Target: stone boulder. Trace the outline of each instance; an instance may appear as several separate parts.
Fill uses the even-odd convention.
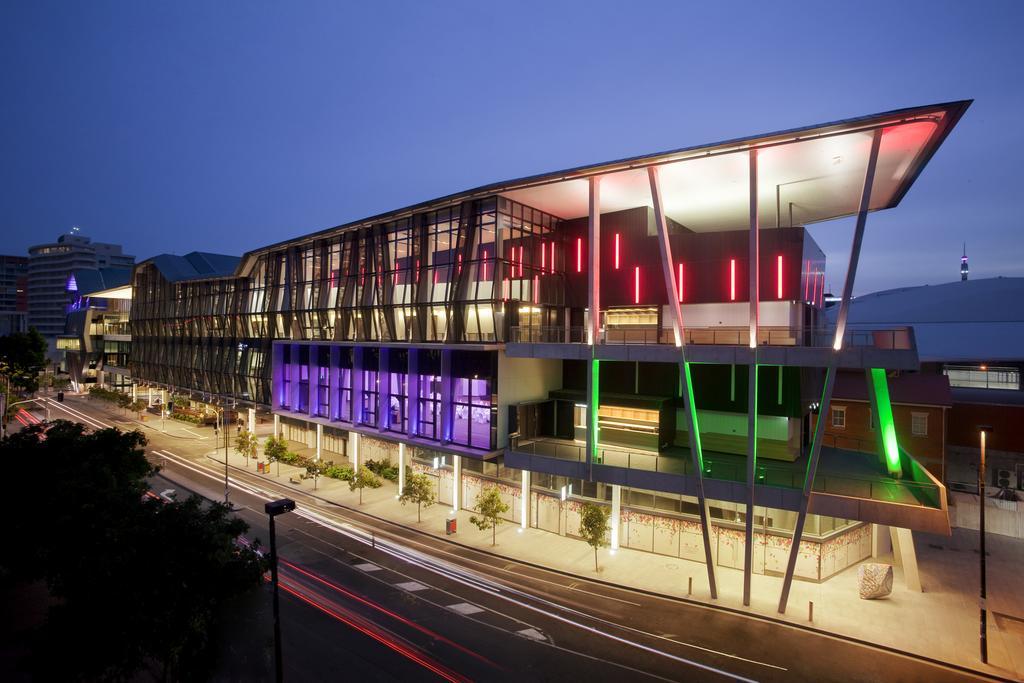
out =
[[[876,599],[885,597],[891,594],[893,585],[893,569],[891,565],[878,563],[864,563],[858,566],[858,575],[859,595],[861,599]]]

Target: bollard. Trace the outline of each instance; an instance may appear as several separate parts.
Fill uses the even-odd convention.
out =
[[[688,580],[688,595],[692,595],[692,584],[693,580],[691,575]]]
[[[814,605],[813,601],[809,601],[808,606],[808,620],[809,622],[813,622],[813,617]]]

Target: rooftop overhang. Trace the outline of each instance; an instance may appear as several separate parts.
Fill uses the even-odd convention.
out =
[[[589,177],[601,176],[601,213],[652,205],[647,168],[658,165],[666,215],[694,232],[741,230],[749,226],[749,151],[757,150],[759,223],[763,227],[806,225],[857,213],[874,133],[881,131],[879,155],[871,195],[871,211],[895,207],[969,105],[970,100],[895,111],[803,128],[569,170],[515,181],[500,189],[501,195],[565,219],[588,216]]]
[[[792,207],[792,225],[804,225],[853,214],[857,211],[873,133],[883,131],[870,207],[871,211],[896,206],[971,103],[967,100],[901,109],[873,115],[552,172],[481,186],[262,247],[244,255],[237,273],[246,276],[260,254],[289,246],[295,246],[467,200],[501,195],[567,220],[588,215],[588,178],[602,176],[601,212],[652,205],[646,167],[659,165],[666,215],[695,232],[735,230],[749,227],[748,151],[758,149],[760,226],[788,225]]]
[[[130,284],[89,293],[88,296],[94,298],[129,300],[132,298],[132,286]]]

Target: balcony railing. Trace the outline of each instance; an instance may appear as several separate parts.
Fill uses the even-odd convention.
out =
[[[829,348],[834,345],[835,328],[822,328],[814,330],[804,330],[778,326],[760,326],[758,330],[758,345]],[[844,336],[843,348],[856,347],[908,350],[913,348],[912,332],[908,327],[875,330],[857,329],[847,330]],[[511,343],[586,343],[587,329],[579,326],[512,326],[510,338]],[[658,329],[654,327],[620,328],[601,328],[599,343],[611,345],[670,345],[676,343],[671,329]],[[749,342],[749,327],[688,327],[684,329],[686,344],[747,346]]]
[[[935,507],[939,505],[937,487],[932,483],[905,479],[891,479],[882,473],[876,478],[819,471],[811,489],[816,492],[863,499]],[[598,446],[594,464],[673,475],[692,476],[695,470],[689,457]],[[511,448],[515,452],[582,463],[586,461],[585,447],[571,442],[543,439],[515,442]],[[756,468],[755,476],[757,485],[794,489],[803,488],[805,473],[805,464],[759,464]],[[704,478],[742,483],[746,482],[746,464],[742,462],[721,461],[705,455]]]

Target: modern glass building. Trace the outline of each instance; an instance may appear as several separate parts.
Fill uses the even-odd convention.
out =
[[[970,103],[954,101],[549,173],[489,185],[265,247],[245,254],[229,276],[209,271],[181,277],[158,257],[137,266],[134,276],[132,375],[139,379],[272,410],[281,433],[336,461],[382,456],[437,478],[441,500],[459,510],[485,482],[498,483],[518,524],[575,535],[580,498],[612,506],[612,547],[626,546],[704,562],[714,595],[716,565],[742,569],[747,603],[752,572],[784,575],[783,611],[793,576],[819,581],[870,554],[875,537],[892,527],[894,540],[913,530],[949,531],[945,490],[901,445],[892,423],[886,376],[919,366],[911,329],[846,329],[846,318],[868,214],[896,207]],[[839,369],[865,372],[878,425],[874,445],[847,449],[825,444],[816,416],[828,415],[832,388]],[[838,318],[830,324],[823,315],[825,257],[804,226],[846,216],[857,218]]]

